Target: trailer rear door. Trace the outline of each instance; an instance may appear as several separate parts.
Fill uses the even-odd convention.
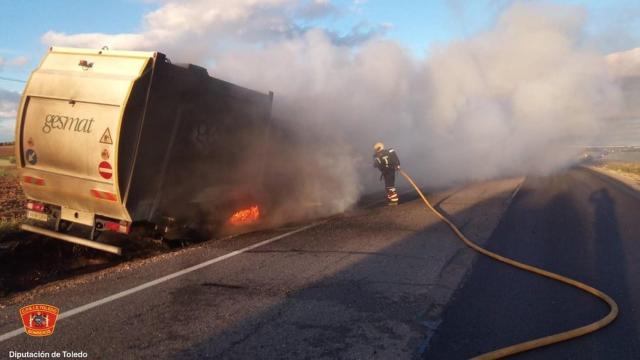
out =
[[[68,208],[80,213],[98,214],[125,220],[131,219],[122,203],[118,186],[117,155],[122,117],[134,83],[147,70],[154,53],[122,52],[53,48],[32,75],[25,89],[19,113],[16,132],[23,188],[28,198],[61,206],[63,211]]]
[[[26,168],[84,179],[100,183],[113,184],[113,171],[104,166],[100,169],[100,164],[104,163],[111,164],[112,160],[113,145],[117,138],[120,107],[116,105],[75,101],[71,99],[58,99],[45,97],[29,96],[24,112],[25,120],[22,138],[22,143],[27,145],[24,155],[24,163]]]

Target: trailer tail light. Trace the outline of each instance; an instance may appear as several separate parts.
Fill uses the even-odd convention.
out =
[[[31,176],[24,176],[23,178],[23,182],[29,184],[31,184],[41,186],[45,185],[45,183],[44,179]]]
[[[104,230],[111,231],[124,234],[129,234],[130,230],[130,223],[124,221],[120,221],[102,220],[103,219],[96,221],[96,226],[98,230]]]
[[[44,211],[45,213],[45,205],[41,203],[33,202],[29,201],[26,205],[27,209],[30,210],[43,213]]]

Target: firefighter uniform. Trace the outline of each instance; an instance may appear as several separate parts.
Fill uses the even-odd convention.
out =
[[[400,166],[400,162],[396,152],[393,148],[385,149],[383,143],[377,143],[374,147],[375,151],[374,156],[374,167],[380,170],[382,179],[384,179],[388,202],[389,205],[397,205],[399,200],[395,185],[395,175]]]

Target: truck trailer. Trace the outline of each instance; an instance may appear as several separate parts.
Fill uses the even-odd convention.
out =
[[[152,224],[166,232],[172,224],[193,225],[223,221],[236,210],[250,203],[262,190],[273,93],[261,93],[209,76],[206,69],[192,64],[173,64],[160,52],[98,50],[52,47],[28,80],[18,108],[16,130],[16,161],[21,184],[27,199],[27,223],[21,226],[23,230],[118,254],[121,248],[98,241],[99,235],[105,232],[129,233],[136,224]]]

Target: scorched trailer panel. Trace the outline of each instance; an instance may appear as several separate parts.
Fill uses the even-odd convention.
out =
[[[62,234],[69,223],[91,228],[90,238],[107,229],[127,233],[132,222],[157,222],[164,218],[183,218],[187,223],[204,212],[211,218],[217,210],[228,209],[260,189],[273,95],[253,91],[209,76],[205,69],[197,66],[172,64],[162,53],[60,48],[52,47],[32,74],[24,90],[17,117],[16,136],[16,155],[22,186],[29,201],[28,217],[37,225],[26,225],[27,230],[39,232],[40,228]]]

